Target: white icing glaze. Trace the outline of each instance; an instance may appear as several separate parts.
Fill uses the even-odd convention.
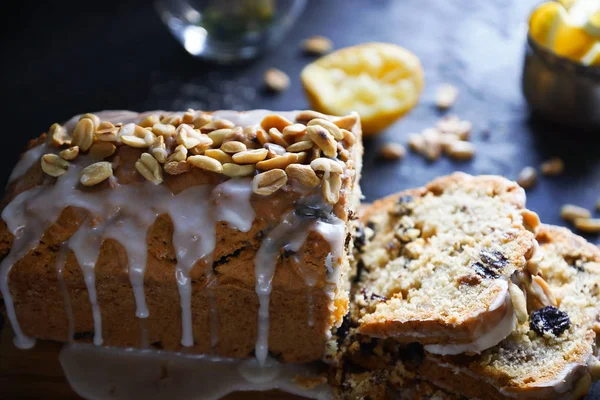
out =
[[[82,397],[93,400],[142,398],[147,400],[171,398],[176,399],[192,399],[217,400],[233,392],[277,389],[311,399],[326,400],[332,398],[331,388],[323,382],[311,389],[299,385],[295,380],[298,376],[310,379],[319,379],[315,365],[281,364],[272,359],[268,359],[262,368],[255,359],[231,359],[194,355],[188,355],[146,350],[106,348],[100,348],[87,345],[75,344],[64,346],[60,354],[60,360],[68,380],[74,390]]]
[[[10,183],[24,175],[41,157],[47,150],[47,146],[45,142],[28,150],[22,154],[20,159],[13,170],[9,178],[8,183]]]
[[[509,336],[511,332],[515,329],[516,323],[516,317],[508,291],[506,291],[504,296],[499,297],[502,303],[503,302],[506,308],[505,314],[496,325],[488,330],[473,341],[468,343],[450,344],[430,344],[424,346],[425,350],[431,353],[443,355],[453,355],[466,352],[479,353],[491,347],[496,345]],[[495,301],[490,307],[491,310],[498,308]]]
[[[61,291],[63,298],[67,318],[68,328],[68,341],[71,342],[74,336],[74,321],[72,308],[70,298],[66,284],[63,276],[63,272],[67,257],[69,249],[67,243],[62,243],[57,254],[56,259],[56,267],[57,279],[59,283],[59,287]]]

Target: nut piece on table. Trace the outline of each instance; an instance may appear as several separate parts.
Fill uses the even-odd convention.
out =
[[[436,91],[436,106],[441,109],[447,109],[451,107],[455,102],[458,96],[459,91],[456,87],[450,84],[444,83],[439,86]]]
[[[590,233],[600,233],[600,218],[576,218],[574,221],[575,228],[581,232]]]
[[[568,204],[564,204],[561,209],[561,218],[567,221],[573,222],[577,219],[587,219],[591,218],[591,212],[584,208],[576,205]]]
[[[564,169],[564,163],[562,159],[555,157],[541,164],[540,169],[542,174],[546,176],[554,176],[558,175],[562,173]]]
[[[449,143],[446,149],[447,155],[453,159],[458,160],[468,160],[472,159],[475,154],[475,147],[472,143],[465,141],[456,140]]]
[[[536,183],[537,179],[537,171],[532,166],[528,166],[523,168],[519,174],[517,180],[517,182],[522,188],[527,189],[532,187]]]
[[[405,147],[400,144],[390,142],[383,145],[380,150],[380,154],[384,159],[389,160],[396,160],[403,159],[406,153]]]
[[[333,42],[329,39],[323,36],[316,35],[304,40],[302,44],[302,48],[305,53],[316,55],[322,55],[329,52],[333,47]]]
[[[272,91],[277,92],[282,92],[288,89],[290,84],[290,80],[287,74],[280,70],[275,68],[271,68],[265,72],[264,77],[264,82],[267,88]]]

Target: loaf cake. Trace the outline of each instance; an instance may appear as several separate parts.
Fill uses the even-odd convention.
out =
[[[516,273],[511,281],[511,292],[521,291],[521,300],[514,299],[515,309],[519,321],[513,332],[497,345],[478,354],[438,355],[425,351],[424,346],[416,342],[403,344],[392,338],[381,339],[359,334],[360,301],[351,301],[351,312],[338,332],[340,347],[330,378],[339,399],[364,399],[379,400],[397,398],[399,393],[408,393],[415,398],[423,398],[422,393],[434,395],[438,399],[507,399],[512,398],[535,399],[579,399],[586,394],[592,381],[600,378],[600,365],[598,361],[597,336],[600,326],[600,249],[564,228],[541,225],[536,236],[540,246],[534,257],[527,262],[527,272]],[[533,277],[545,277],[543,283]],[[537,281],[534,285],[526,280]]]
[[[534,231],[539,222],[536,214],[525,209],[525,193],[517,184],[499,177],[484,176],[476,177],[458,173],[432,181],[424,188],[406,191],[375,202],[363,215],[369,242],[360,247],[359,278],[356,299],[358,306],[358,332],[367,336],[393,339],[403,342],[421,342],[428,351],[443,354],[478,353],[500,342],[514,329],[515,319],[509,288],[510,276],[524,268],[535,249]]]
[[[223,111],[211,113],[189,110],[182,112],[103,112],[77,116],[62,125],[54,123],[48,132],[32,142],[11,175],[4,200],[0,233],[0,287],[7,315],[15,333],[15,345],[30,348],[36,338],[65,342],[92,342],[96,345],[158,349],[232,357],[253,357],[264,363],[268,355],[284,362],[305,362],[321,359],[332,332],[348,310],[348,275],[356,208],[360,198],[359,180],[362,152],[360,121],[356,113],[335,118],[311,111],[277,113],[261,110],[246,112]]]

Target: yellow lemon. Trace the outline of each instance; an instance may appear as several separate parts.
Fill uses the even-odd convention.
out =
[[[556,29],[551,47],[556,54],[579,61],[591,48],[595,42],[594,38],[582,27],[570,24],[568,20],[563,20],[558,25]],[[562,19],[562,13],[559,13],[559,18]]]
[[[397,45],[382,43],[369,43],[341,49],[323,57],[306,66],[301,73],[301,79],[309,101],[315,110],[332,115],[345,115],[354,110],[360,115],[363,130],[366,135],[378,133],[417,105],[423,85],[423,72],[419,59],[411,52]]]
[[[538,43],[543,46],[551,48],[557,26],[562,22],[561,14],[565,12],[565,11],[562,5],[556,2],[546,2],[537,7],[531,15],[529,21],[529,32],[531,37]]]

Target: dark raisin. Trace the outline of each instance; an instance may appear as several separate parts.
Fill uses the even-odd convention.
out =
[[[364,261],[361,259],[359,259],[356,265],[356,274],[353,280],[353,283],[357,283],[360,281],[361,275],[365,267]],[[0,315],[1,317],[1,313]]]
[[[366,237],[364,229],[361,223],[357,228],[354,235],[354,247],[359,253],[363,253],[364,251],[364,247],[366,244]]]
[[[508,264],[508,260],[503,254],[498,251],[494,250],[491,251],[484,248],[480,253],[481,259],[487,266],[492,268],[496,270],[500,270],[504,268]]]
[[[342,323],[339,328],[338,327],[336,333],[337,339],[337,343],[340,347],[347,336],[351,327],[351,323],[350,319],[349,314],[346,314],[343,319]]]
[[[368,294],[365,288],[364,287],[361,291],[361,295],[362,294],[365,301],[376,301],[383,302],[387,301],[387,298],[383,296],[373,293]]]
[[[324,222],[332,222],[333,220],[332,216],[331,211],[317,205],[298,204],[295,213],[299,216],[307,218],[318,219]]]
[[[476,273],[485,278],[492,279],[498,278],[502,269],[508,264],[508,260],[500,251],[483,249],[480,253],[481,261],[473,263],[472,266]]]
[[[476,274],[471,274],[467,275],[464,275],[458,278],[458,283],[473,286],[477,285],[481,283],[481,279],[480,275]]]
[[[542,337],[546,333],[551,332],[554,336],[559,336],[570,327],[570,320],[567,313],[553,306],[546,306],[533,312],[530,317],[530,328]]]
[[[424,356],[424,349],[422,345],[416,342],[412,342],[414,343],[409,343],[403,351],[399,353],[401,358],[407,365],[411,370],[417,367],[423,362]]]
[[[487,267],[480,262],[474,262],[471,266],[477,274],[487,279],[494,279],[499,278],[499,275],[493,270]]]
[[[73,339],[76,340],[92,340],[94,336],[94,331],[88,331],[84,332],[75,332],[73,336]]]
[[[387,298],[383,296],[373,293],[370,296],[370,300],[372,301],[376,300],[380,302],[384,302],[387,301]]]

